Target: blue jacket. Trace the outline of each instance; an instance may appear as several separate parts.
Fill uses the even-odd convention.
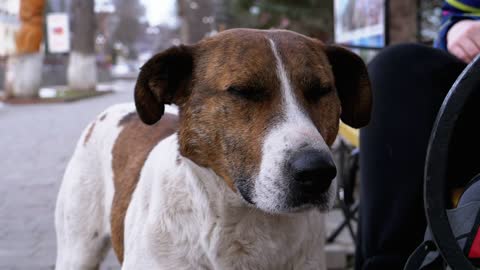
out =
[[[480,0],[446,0],[442,8],[442,25],[440,29],[439,33],[434,45],[436,47],[447,51],[447,44],[446,39],[447,33],[452,26],[457,22],[461,20],[467,19],[471,19],[475,20],[480,19]]]

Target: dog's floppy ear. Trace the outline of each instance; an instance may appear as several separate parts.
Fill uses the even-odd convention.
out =
[[[341,102],[342,108],[341,118],[343,122],[355,128],[359,128],[368,124],[370,118],[372,103],[372,97],[370,81],[366,67],[363,61],[360,57],[346,49],[338,46],[326,46],[326,52],[334,74],[335,84]]]
[[[191,47],[182,45],[180,46],[172,47],[154,56],[145,63],[141,68],[135,87],[134,96],[136,108],[139,116],[144,123],[151,125],[157,122],[161,118],[164,113],[164,104],[169,104],[173,103],[179,105],[187,95],[188,87],[192,72],[193,66],[193,59]]]

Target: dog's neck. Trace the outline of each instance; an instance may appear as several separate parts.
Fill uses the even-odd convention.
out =
[[[154,148],[142,172],[142,180],[146,180],[136,192],[141,202],[137,207],[149,207],[151,214],[148,223],[157,232],[163,235],[152,245],[153,253],[157,252],[196,261],[195,256],[199,256],[208,264],[212,264],[212,269],[224,269],[228,266],[238,266],[231,269],[248,269],[248,265],[260,262],[265,264],[258,269],[280,269],[287,264],[289,269],[305,264],[306,254],[313,266],[323,263],[323,257],[317,257],[323,246],[323,236],[319,228],[323,222],[319,211],[314,209],[292,214],[269,214],[249,204],[237,193],[230,188],[225,181],[212,170],[198,165],[191,160],[179,155],[177,134],[173,134]],[[265,241],[271,244],[273,248],[264,250]],[[169,237],[173,235],[180,236],[181,241]],[[289,245],[288,249],[277,249]],[[160,171],[158,166],[163,166]],[[127,221],[126,227],[130,228]],[[280,253],[282,258],[278,258]]]
[[[225,180],[223,179],[212,170],[198,165],[194,162],[186,157],[180,155],[181,161],[181,166],[185,166],[186,175],[185,179],[187,186],[196,197],[195,207],[203,212],[208,211],[210,215],[225,218],[239,218],[239,211],[244,213],[259,212],[257,209],[250,205],[245,201],[227,185]]]
[[[181,160],[180,165],[186,167],[179,170],[186,172],[185,181],[190,193],[195,196],[195,201],[194,206],[198,212],[222,219],[227,223],[236,223],[236,221],[250,217],[256,219],[260,218],[268,222],[267,220],[275,220],[275,222],[288,222],[309,211],[293,213],[275,214],[268,213],[258,209],[244,200],[241,195],[232,190],[223,179],[212,170],[198,165],[188,158],[180,155]],[[310,211],[319,211],[313,209]]]

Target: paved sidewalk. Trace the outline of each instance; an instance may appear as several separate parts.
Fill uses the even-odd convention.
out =
[[[122,91],[100,97],[70,103],[20,106],[10,106],[6,105],[0,108],[0,259],[0,270],[34,270],[53,269],[55,258],[56,247],[53,218],[56,196],[64,170],[81,132],[94,117],[110,105],[133,100],[133,82],[128,82],[121,86]],[[119,269],[115,259],[111,255],[104,269]]]
[[[67,163],[73,151],[78,137],[89,121],[110,105],[122,102],[132,101],[133,95],[133,82],[125,82],[119,86],[121,90],[109,95],[71,103],[19,106],[0,106],[0,266],[0,270],[41,270],[54,268],[56,248],[53,218],[56,197],[62,176]],[[111,253],[101,269],[120,269],[115,257]],[[343,250],[347,249],[351,251],[352,247],[347,238],[344,234],[341,238],[342,243],[339,247]],[[329,228],[339,222],[338,213],[331,213],[328,220]]]

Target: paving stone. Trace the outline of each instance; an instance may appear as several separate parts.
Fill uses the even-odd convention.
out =
[[[114,104],[133,100],[133,82],[126,82],[120,91],[104,96],[71,103],[17,106],[3,105],[0,111],[0,263],[0,270],[24,270],[53,269],[55,261],[56,243],[54,228],[54,209],[57,194],[64,170],[81,132],[92,119],[109,106]],[[119,264],[111,253],[101,269],[120,269]]]

